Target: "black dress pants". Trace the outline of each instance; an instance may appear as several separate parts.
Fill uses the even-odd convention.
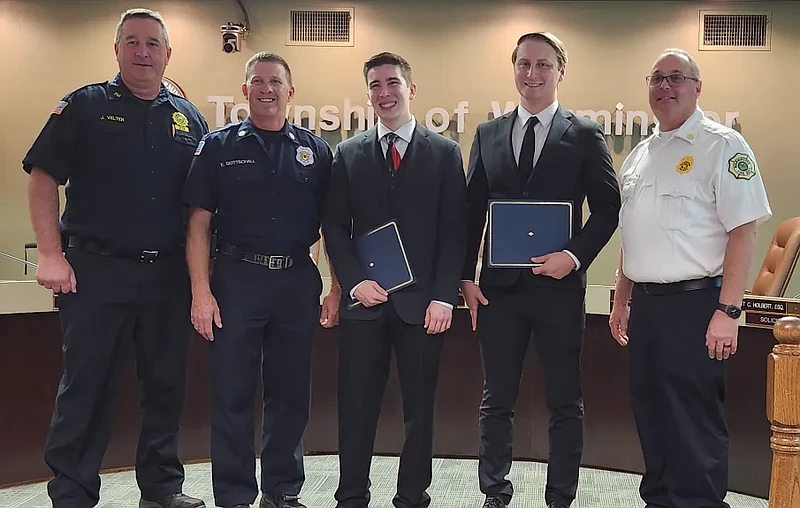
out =
[[[398,508],[425,508],[432,502],[426,491],[431,482],[432,473],[434,406],[443,334],[428,335],[423,326],[402,321],[388,302],[381,318],[370,321],[343,320],[339,344],[338,397],[340,481],[335,497],[339,508],[359,508],[367,506],[370,498],[369,473],[382,398],[389,371],[392,349],[395,355],[402,395],[405,430],[405,442],[401,453],[396,494],[392,503]]]
[[[488,496],[502,498],[507,505],[513,496],[513,485],[506,477],[511,469],[513,454],[513,430],[514,410],[529,342],[532,337],[543,370],[546,401],[550,414],[549,429],[549,456],[545,503],[557,502],[569,506],[576,494],[583,444],[583,406],[581,382],[581,353],[585,322],[584,290],[580,288],[555,288],[534,286],[521,277],[515,285],[505,288],[481,288],[490,304],[478,307],[477,332],[483,365],[484,387],[479,419],[480,438],[479,459],[479,483],[481,491]]]
[[[724,415],[725,382],[723,362],[708,357],[705,336],[719,297],[719,289],[705,289],[667,295],[649,295],[637,284],[632,295],[629,327],[630,381],[632,407],[641,444],[646,469],[640,487],[640,495],[650,508],[720,508],[729,506],[723,501],[727,491],[728,459],[728,435]]]

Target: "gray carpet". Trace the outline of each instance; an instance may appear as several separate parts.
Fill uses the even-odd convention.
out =
[[[435,459],[433,466],[433,483],[428,492],[432,498],[431,508],[480,508],[483,498],[477,487],[477,463],[473,460]],[[640,477],[636,475],[582,468],[577,499],[572,508],[641,508],[645,505],[640,499],[637,491]],[[306,459],[307,480],[301,495],[301,501],[310,508],[334,508],[333,496],[338,482],[338,461],[336,456],[313,456]],[[527,462],[515,462],[510,476],[515,486],[515,497],[510,508],[544,508],[543,493],[546,476],[546,464]],[[136,508],[139,496],[133,472],[103,474],[100,508]],[[398,462],[397,458],[375,457],[372,466],[372,508],[391,508],[391,500],[394,494]],[[45,483],[0,490],[0,508],[43,508],[51,506],[47,496]],[[187,465],[185,493],[204,499],[209,507],[214,506],[211,484],[210,463]],[[766,500],[730,493],[726,499],[732,508],[768,508]]]

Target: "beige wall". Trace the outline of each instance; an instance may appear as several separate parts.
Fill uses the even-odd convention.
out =
[[[266,49],[284,55],[292,65],[297,93],[293,104],[320,107],[329,103],[341,107],[348,96],[354,104],[366,106],[365,87],[360,73],[363,60],[380,50],[402,53],[412,64],[419,94],[411,106],[420,120],[431,107],[442,107],[452,112],[460,100],[470,101],[464,132],[459,137],[466,161],[475,127],[491,113],[490,101],[517,101],[508,57],[517,37],[524,32],[544,29],[556,33],[569,47],[570,65],[558,98],[569,109],[613,109],[621,101],[626,111],[643,110],[650,115],[644,78],[657,54],[666,47],[682,47],[694,53],[701,67],[705,83],[700,106],[717,112],[738,111],[741,130],[757,155],[776,217],[761,229],[753,275],[779,222],[800,212],[795,195],[799,180],[791,126],[800,115],[796,85],[800,79],[797,52],[800,47],[800,2],[711,2],[707,5],[691,2],[565,2],[508,3],[448,2],[389,1],[308,3],[248,1],[252,29],[241,53],[229,55],[222,52],[219,25],[228,21],[243,21],[234,1],[83,1],[57,2],[0,0],[0,47],[5,48],[0,74],[3,121],[0,142],[0,250],[21,256],[24,242],[34,241],[27,215],[26,178],[19,163],[56,102],[66,93],[86,83],[107,80],[117,71],[112,49],[114,26],[122,9],[140,5],[160,10],[168,21],[174,54],[166,75],[179,83],[213,126],[216,114],[208,95],[229,95],[241,102],[242,66],[253,52]],[[772,9],[772,51],[697,52],[700,8]],[[285,46],[288,7],[355,7],[355,47],[333,48]],[[590,284],[612,285],[619,243],[616,235],[590,269]],[[631,138],[609,138],[617,169],[630,149]],[[23,279],[20,267],[0,258],[0,279]],[[795,277],[788,295],[800,294],[800,276]]]

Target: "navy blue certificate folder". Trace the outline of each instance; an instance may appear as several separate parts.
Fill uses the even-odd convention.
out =
[[[408,286],[414,283],[415,279],[395,221],[391,221],[355,238],[355,245],[356,253],[367,280],[372,280],[376,282],[385,290],[390,293]],[[356,301],[348,305],[352,308],[362,303]]]
[[[572,236],[572,203],[514,200],[490,200],[488,211],[488,266],[493,268],[514,267],[533,267],[539,264],[531,262],[531,258],[554,252],[559,252],[566,248]]]

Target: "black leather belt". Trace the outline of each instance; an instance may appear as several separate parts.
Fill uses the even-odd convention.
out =
[[[143,263],[152,263],[158,260],[176,256],[184,252],[183,246],[167,250],[138,250],[117,248],[106,243],[93,240],[87,240],[71,236],[65,241],[68,248],[75,248],[102,255],[111,257],[134,260]]]
[[[641,288],[646,294],[653,295],[665,295],[704,289],[717,288],[722,287],[723,276],[716,276],[682,281],[670,283],[635,283],[635,286]]]
[[[259,265],[275,270],[287,269],[293,266],[294,262],[293,258],[288,255],[271,255],[245,251],[237,246],[224,242],[220,241],[217,248],[217,251],[233,258],[233,259]]]

